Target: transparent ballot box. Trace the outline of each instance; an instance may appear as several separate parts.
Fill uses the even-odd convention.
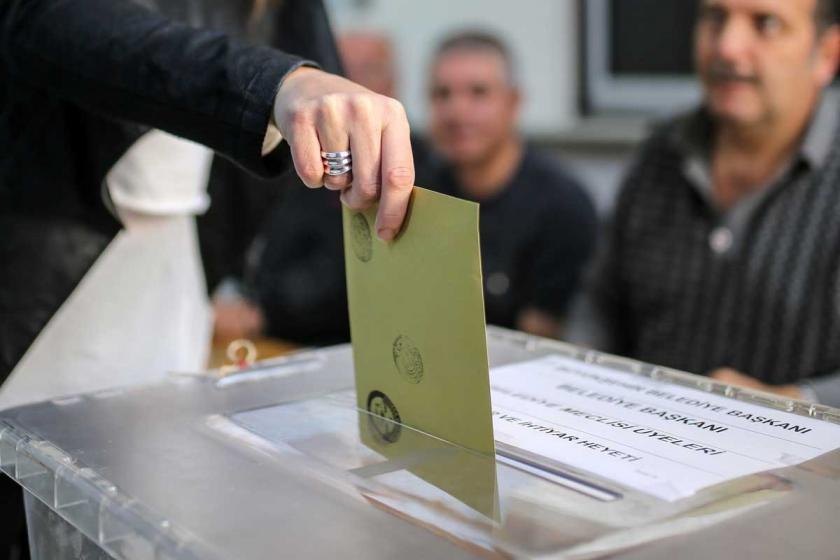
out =
[[[689,497],[667,501],[563,463],[499,444],[495,458],[481,455],[355,407],[351,347],[341,346],[266,362],[230,375],[175,375],[160,384],[89,394],[0,412],[0,468],[24,488],[32,551],[35,558],[215,559],[318,558],[646,558],[837,558],[840,553],[840,454],[836,451],[798,465],[749,475],[706,488]],[[828,422],[840,422],[838,410],[726,387],[709,380],[503,330],[489,329],[490,364],[494,367],[554,354],[724,396]]]

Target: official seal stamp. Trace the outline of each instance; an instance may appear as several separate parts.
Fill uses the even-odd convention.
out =
[[[369,223],[363,214],[357,212],[351,219],[351,244],[353,252],[360,261],[367,262],[371,260],[373,253],[373,240]]]
[[[422,381],[424,374],[424,367],[421,353],[417,347],[411,339],[404,335],[400,335],[394,341],[392,349],[394,364],[401,375],[408,381],[413,384],[417,384]]]
[[[401,432],[401,419],[398,410],[391,400],[385,394],[380,391],[372,391],[369,395],[367,401],[367,409],[371,414],[369,417],[370,426],[373,433],[387,443],[394,443],[399,439]]]

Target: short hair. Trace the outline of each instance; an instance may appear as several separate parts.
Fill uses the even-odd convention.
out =
[[[440,42],[434,53],[433,62],[435,63],[443,56],[455,50],[478,50],[489,51],[497,55],[502,59],[507,75],[508,83],[512,86],[518,85],[518,78],[513,57],[510,50],[503,40],[491,32],[476,30],[466,30],[450,35]]]
[[[815,18],[818,31],[821,33],[838,24],[838,13],[840,13],[840,8],[838,8],[838,0],[817,0],[817,4],[815,14]]]

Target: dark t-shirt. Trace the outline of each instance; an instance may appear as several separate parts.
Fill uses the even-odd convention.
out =
[[[514,329],[519,312],[533,307],[558,319],[563,317],[578,286],[582,268],[592,253],[597,232],[597,218],[593,205],[582,187],[550,156],[528,147],[517,171],[507,186],[492,198],[475,201],[480,203],[481,250],[487,322]],[[434,190],[461,198],[470,199],[458,185],[451,169],[443,168],[428,182]]]
[[[263,311],[267,322],[267,335],[297,343],[321,346],[349,341],[349,324],[344,271],[340,193],[326,189],[307,189],[301,186],[287,192],[282,202],[274,207],[253,249],[257,263],[247,283]]]

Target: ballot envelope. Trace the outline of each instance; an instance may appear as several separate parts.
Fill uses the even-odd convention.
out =
[[[631,410],[628,399],[608,396],[656,381],[656,394],[636,391],[636,400],[669,399],[673,409],[694,407],[694,417],[665,415],[649,404],[634,411],[674,426],[660,432],[637,428],[639,417],[579,413],[570,405],[561,409],[578,431],[586,420],[592,424],[591,436],[573,438],[543,420],[527,419],[528,432],[576,446],[551,457],[535,446],[496,426],[496,457],[448,442],[357,406],[350,346],[345,345],[262,362],[229,375],[175,374],[157,384],[89,394],[7,410],[0,413],[0,468],[24,488],[33,558],[229,559],[300,558],[531,558],[791,558],[836,558],[839,543],[836,516],[840,502],[840,454],[836,451],[789,457],[788,465],[769,464],[741,475],[679,488],[647,484],[634,478],[601,468],[605,465],[641,465],[635,458],[651,451],[640,442],[645,438],[691,459],[687,467],[710,470],[722,448],[743,459],[750,449],[727,449],[721,423],[708,424],[701,403],[725,399],[738,414],[728,414],[731,427],[746,421],[754,432],[798,434],[807,439],[823,429],[837,429],[840,411],[719,385],[714,381],[492,327],[487,334],[492,383],[503,397],[522,400],[509,385],[519,364],[543,360],[567,368],[580,364],[582,371],[616,372],[611,391],[587,392],[568,381],[559,384],[573,398]],[[716,446],[669,434],[691,429],[717,439]],[[679,394],[684,388],[709,397],[690,400]],[[503,414],[524,422],[524,409]],[[533,407],[547,405],[535,397],[527,401],[534,416]],[[611,430],[627,434],[604,443]]]

